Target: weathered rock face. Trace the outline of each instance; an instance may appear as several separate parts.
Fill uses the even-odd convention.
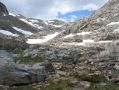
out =
[[[46,76],[46,74],[44,70],[44,66],[40,66],[40,65],[36,67],[32,67],[28,65],[25,65],[15,64],[13,57],[7,52],[3,50],[0,50],[0,84],[5,85],[11,86],[12,85],[22,85],[34,83],[40,82],[45,80]]]
[[[8,90],[8,86],[6,86],[0,85],[0,90]]]
[[[9,13],[6,7],[3,3],[0,2],[0,16],[5,16],[9,14]]]

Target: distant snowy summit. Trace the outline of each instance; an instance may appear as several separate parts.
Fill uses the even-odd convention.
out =
[[[14,37],[23,36],[29,36],[37,33],[44,30],[44,31],[49,30],[53,30],[62,28],[65,24],[65,22],[58,20],[45,20],[30,18],[24,17],[24,16],[19,14],[19,15],[14,14],[10,12],[9,13],[6,7],[3,3],[0,3],[0,34],[6,36]]]

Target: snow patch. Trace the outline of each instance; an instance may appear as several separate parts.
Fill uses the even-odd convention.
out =
[[[3,16],[7,16],[4,12]]]
[[[11,31],[1,30],[0,29],[0,33],[5,34],[3,35],[13,36],[17,37],[19,35],[9,32]]]
[[[90,39],[85,39],[87,40],[83,40],[83,43],[95,43],[95,41]]]
[[[77,35],[86,35],[92,33],[90,32],[82,32],[80,33],[75,34]]]
[[[47,25],[48,25],[58,28],[62,27],[62,25],[58,25],[52,24],[50,23],[55,22],[51,20],[49,21],[44,20],[43,22]]]
[[[39,24],[34,24],[34,28],[35,27],[39,29],[42,29],[44,27],[37,25]]]
[[[69,38],[73,37],[77,35],[87,35],[91,33],[92,32],[82,32],[80,33],[72,34],[72,33],[63,37],[64,38]]]
[[[44,20],[43,22],[47,25],[49,25],[49,23],[48,22]]]
[[[33,33],[25,30],[19,29],[21,28],[13,27],[15,30],[20,32],[26,35],[32,35]]]
[[[44,27],[41,26],[37,24],[33,24],[34,22],[38,22],[33,20],[33,19],[32,22],[27,21],[26,19],[20,19],[22,21],[36,28],[41,29]],[[33,22],[33,23],[32,22]]]
[[[86,40],[82,40],[84,41],[79,43],[79,42],[66,43],[61,44],[63,45],[67,45],[76,46],[84,46],[88,44],[92,44],[95,43],[94,40],[88,39]]]
[[[23,19],[19,19],[22,21],[33,26],[35,26],[30,22],[29,22],[25,19],[21,18]]]
[[[115,30],[113,31],[119,33],[119,29],[117,29]]]
[[[119,21],[117,22],[112,22],[109,24],[107,24],[107,26],[118,25],[119,25]]]
[[[49,24],[52,26],[58,28],[62,27],[62,25],[57,25]]]
[[[100,41],[96,43],[112,43],[114,41],[110,40],[106,40],[104,41]]]
[[[28,20],[34,23],[38,23],[40,21],[36,20],[30,19],[32,20]]]
[[[46,42],[54,38],[58,35],[60,34],[57,32],[53,33],[55,34],[46,35],[48,36],[43,36],[43,39],[28,39],[26,43],[31,44],[41,44]]]
[[[8,14],[15,17],[16,15],[12,13],[10,13]]]
[[[64,38],[70,38],[74,36],[74,34],[70,34],[63,37]]]
[[[106,20],[106,18],[99,18],[95,21],[100,22]]]

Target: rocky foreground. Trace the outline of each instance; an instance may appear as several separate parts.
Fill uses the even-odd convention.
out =
[[[9,53],[8,52],[4,50],[0,50],[0,89],[3,90],[57,90],[57,88],[59,88],[58,90],[95,90],[98,88],[101,90],[105,88],[112,88],[108,90],[115,90],[119,88],[118,81],[119,83],[119,74],[118,69],[119,71],[118,65],[117,67],[118,60],[112,57],[112,59],[107,58],[102,58],[102,61],[101,59],[97,60],[97,58],[90,57],[86,56],[82,56],[78,62],[73,64],[73,63],[58,62],[50,61],[51,62],[46,61],[42,61],[38,63],[35,63],[31,61],[26,63],[26,62],[21,61],[16,58],[13,57],[16,56],[16,55]],[[94,60],[95,61],[90,61],[89,58]],[[109,61],[107,63],[106,59]],[[102,88],[102,89],[99,88],[103,87]]]
[[[46,74],[44,65],[43,65],[40,63],[35,64],[31,65],[19,64],[15,63],[15,59],[13,58],[12,54],[9,53],[4,50],[0,50],[0,84],[3,85],[9,86],[26,85],[40,82],[44,82],[46,78]]]

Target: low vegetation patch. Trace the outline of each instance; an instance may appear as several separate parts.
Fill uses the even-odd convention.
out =
[[[34,63],[43,62],[43,58],[39,56],[34,57],[28,56],[22,57],[24,56],[20,56],[15,59],[21,63]]]
[[[105,82],[106,80],[105,76],[101,75],[94,75],[96,74],[92,75],[88,75],[85,74],[81,75],[76,75],[75,77],[79,79],[81,81],[87,81],[92,83],[96,83]]]
[[[61,80],[55,83],[56,82],[50,82],[50,84],[49,85],[45,87],[41,87],[41,90],[66,90],[64,89],[68,88],[69,84],[69,81],[68,80],[64,81],[66,80]]]

